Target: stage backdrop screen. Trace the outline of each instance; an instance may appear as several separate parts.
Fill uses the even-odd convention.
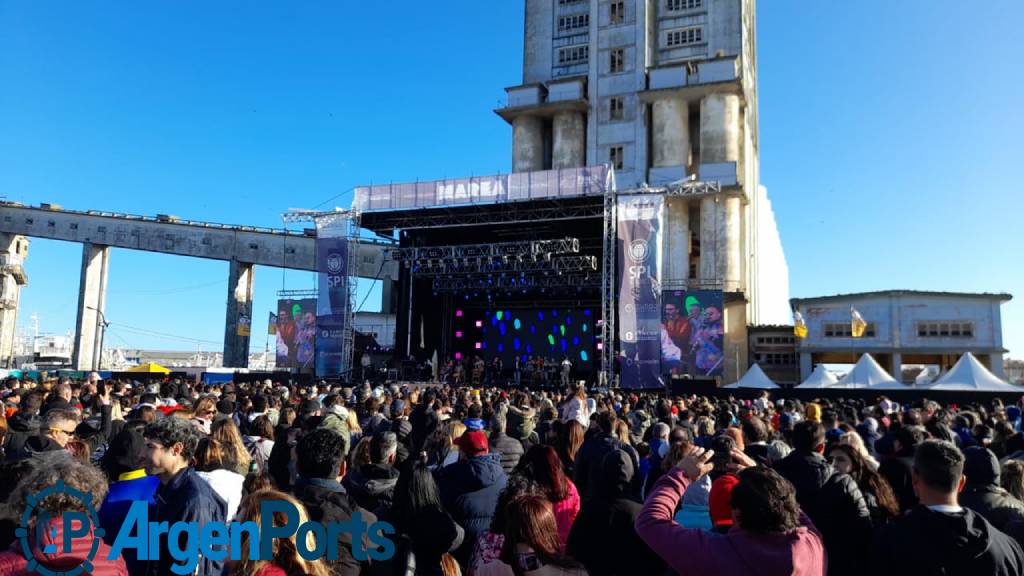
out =
[[[574,370],[592,371],[598,353],[596,336],[599,332],[594,308],[584,307],[580,308],[543,308],[476,310],[456,310],[454,342],[454,349],[464,357],[476,355],[489,362],[496,356],[500,357],[506,369],[511,369],[516,354],[522,360],[538,356],[552,359],[559,363],[567,356],[572,363]]]
[[[721,376],[723,371],[723,291],[662,291],[662,308],[661,352],[662,372],[677,375],[688,375],[698,377],[710,377]]]
[[[278,307],[276,333],[276,366],[280,368],[312,368],[315,355],[316,321],[317,299],[283,299],[278,301]]]

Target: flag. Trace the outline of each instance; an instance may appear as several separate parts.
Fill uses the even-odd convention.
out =
[[[802,315],[799,311],[794,311],[794,333],[797,338],[803,339],[807,337],[808,333],[808,329],[805,323],[804,319]]]
[[[857,338],[861,338],[864,334],[867,324],[861,315],[856,309],[851,307],[851,329],[852,337]]]
[[[276,331],[277,315],[272,312],[269,315],[269,320],[267,332],[268,335],[276,335],[277,329]]]

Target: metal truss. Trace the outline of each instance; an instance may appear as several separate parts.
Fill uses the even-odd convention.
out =
[[[499,209],[492,207],[482,206],[475,209],[465,207],[429,209],[423,209],[368,213],[365,218],[367,227],[376,231],[398,229],[408,230],[447,227],[476,226],[544,222],[602,217],[604,209],[602,203],[595,201],[576,203],[552,200],[521,202],[512,202],[501,205]]]
[[[447,260],[473,258],[498,258],[507,260],[512,257],[531,256],[535,257],[547,255],[578,253],[580,249],[580,242],[578,238],[567,237],[559,239],[492,243],[401,248],[387,251],[386,258],[398,261],[413,261],[422,265],[428,260]]]
[[[528,275],[524,276],[474,276],[446,278],[435,278],[432,282],[433,291],[440,293],[480,292],[499,291],[509,291],[535,289],[564,289],[568,288],[587,289],[600,287],[600,277],[595,274],[586,274],[574,273],[545,276]]]
[[[483,274],[491,275],[504,273],[515,274],[545,272],[596,272],[598,268],[597,257],[592,255],[556,255],[547,254],[543,255],[508,257],[491,257],[469,258],[461,260],[429,260],[411,265],[412,273],[418,276],[426,277]]]
[[[334,218],[343,218],[356,211],[353,210],[346,210],[338,208],[328,211],[320,211],[305,209],[297,209],[293,208],[282,214],[282,221],[286,223],[305,222],[316,222],[324,225],[325,220],[329,223]]]
[[[290,299],[294,300],[296,299],[317,298],[319,290],[313,289],[311,290],[281,290],[277,291],[277,297],[280,299]]]
[[[616,287],[617,249],[616,193],[605,194],[603,208],[603,226],[604,234],[603,239],[601,288],[602,292],[602,315],[601,332],[603,347],[601,357],[601,363],[599,385],[604,386],[609,386],[613,383],[614,375],[614,364],[616,353],[615,343]]]

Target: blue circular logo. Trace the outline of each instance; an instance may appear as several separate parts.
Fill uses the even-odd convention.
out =
[[[15,533],[20,542],[23,555],[28,563],[26,568],[27,572],[35,572],[43,576],[76,576],[82,573],[92,573],[93,569],[92,561],[96,557],[104,531],[99,525],[98,517],[95,508],[92,503],[92,495],[83,493],[77,489],[67,486],[63,480],[58,480],[56,484],[28,497],[27,504]],[[49,496],[58,493],[66,494],[82,502],[86,510],[87,518],[92,527],[93,538],[87,558],[77,566],[65,571],[55,571],[40,564],[33,554],[32,545],[32,531],[29,526],[34,511],[40,502]],[[44,548],[43,553],[57,553],[59,547],[66,543],[51,544]],[[69,540],[70,536],[66,531],[61,535],[65,541]],[[43,511],[40,518],[48,518],[50,513]]]

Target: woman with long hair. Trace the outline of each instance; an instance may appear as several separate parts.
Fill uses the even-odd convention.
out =
[[[879,467],[879,463],[868,451],[862,437],[855,431],[843,433],[839,439],[839,443],[848,445],[858,452],[864,460],[872,469],[877,471]]]
[[[1006,490],[1012,495],[1019,500],[1024,500],[1024,462],[1012,459],[1003,462],[1001,467],[1000,484],[1002,488]]]
[[[864,458],[861,453],[852,446],[847,444],[836,444],[829,451],[829,458],[837,471],[848,474],[854,478],[863,494],[870,513],[872,522],[875,527],[885,524],[899,517],[900,513],[900,508],[894,492],[888,481],[877,472]]]
[[[274,428],[269,417],[265,415],[260,415],[249,424],[249,433],[243,437],[243,442],[252,460],[252,471],[262,473],[265,469],[274,445]]]
[[[561,461],[564,473],[568,477],[572,477],[574,472],[574,464],[577,452],[583,443],[586,427],[577,420],[570,420],[561,427],[557,442],[556,450]]]
[[[570,531],[580,508],[580,498],[574,483],[565,475],[558,455],[552,447],[544,445],[535,445],[523,455],[514,473],[526,476],[535,481],[551,503],[556,521],[560,546],[560,550],[564,552]]]
[[[441,502],[439,491],[430,469],[424,463],[417,461],[404,466],[395,485],[393,505],[386,514],[395,528],[400,551],[405,557],[396,556],[397,568],[410,565],[410,560],[414,559],[415,575],[439,576],[443,574],[442,560],[445,555],[461,546],[465,535],[464,531],[445,510]]]
[[[224,418],[214,422],[211,426],[211,438],[217,440],[221,445],[225,468],[229,469],[244,477],[250,470],[252,459],[247,450],[237,427],[231,419]]]
[[[494,564],[495,570],[492,574],[562,576],[584,576],[588,573],[578,563],[561,553],[556,523],[550,502],[545,497],[538,495],[521,495],[510,502],[505,511],[505,537],[500,556],[501,563]]]
[[[443,468],[454,463],[459,460],[459,449],[454,443],[467,429],[465,424],[461,420],[452,419],[443,427],[438,427],[430,442],[429,459],[435,469]]]
[[[273,543],[273,559],[267,560],[250,558],[250,531],[245,530],[241,532],[239,555],[241,559],[229,562],[229,571],[232,576],[329,576],[330,572],[322,558],[312,561],[304,559],[298,552],[295,534],[287,538],[274,538]],[[298,524],[301,525],[309,521],[308,515],[303,505],[291,495],[274,490],[261,490],[248,495],[242,502],[238,512],[238,522],[253,522],[260,528],[261,516],[260,504],[265,501],[280,501],[286,503],[298,511]],[[273,517],[273,526],[280,527],[286,525],[288,520],[284,512],[274,512]],[[304,547],[308,550],[316,549],[315,537],[312,531],[307,531]],[[255,534],[263,532],[261,527]]]
[[[195,454],[195,470],[227,504],[227,519],[233,518],[242,498],[245,477],[239,474],[231,468],[229,458],[225,451],[225,444],[211,437],[205,437],[199,441]]]
[[[583,425],[584,429],[588,428],[590,424],[591,411],[587,401],[585,385],[581,384],[577,386],[573,395],[564,406],[564,419],[568,421],[576,421]]]
[[[214,418],[218,412],[216,404],[217,402],[216,397],[209,395],[205,395],[196,400],[193,406],[191,420],[196,426],[200,430],[205,434],[209,434],[211,425]]]

